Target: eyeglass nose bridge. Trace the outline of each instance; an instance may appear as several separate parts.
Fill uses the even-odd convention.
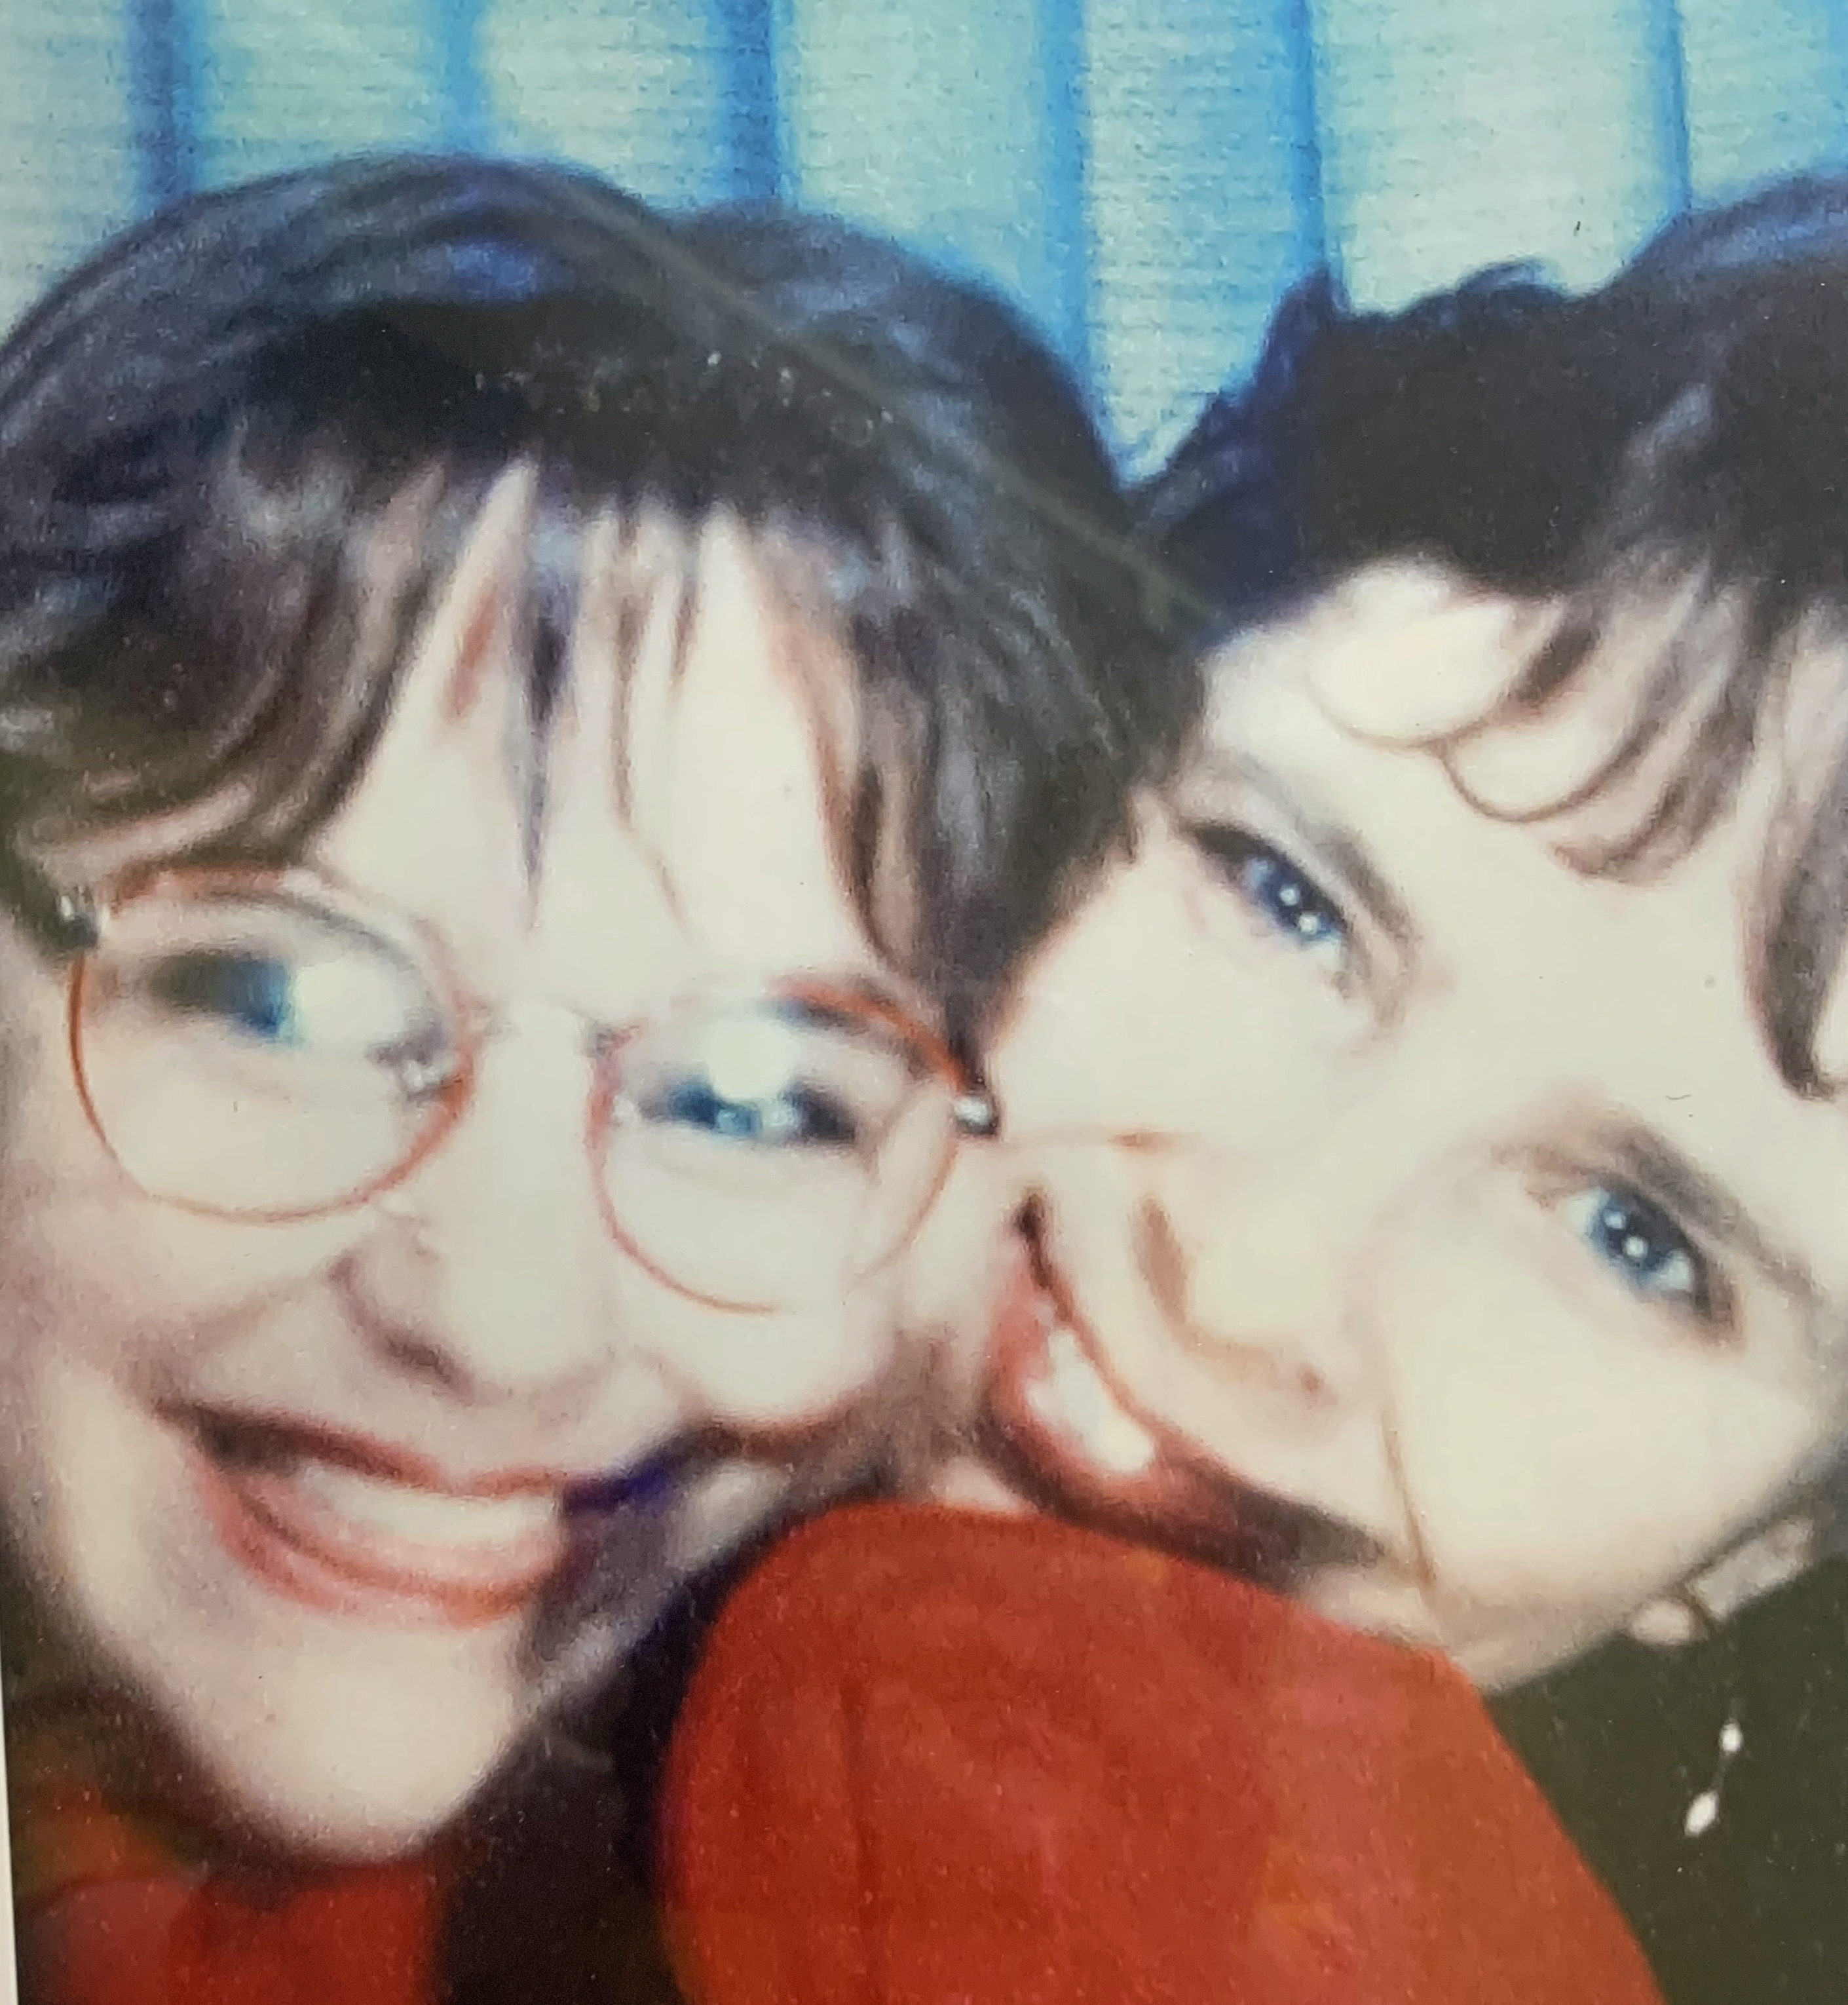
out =
[[[594,1062],[604,1059],[634,1035],[639,1025],[615,1026],[570,1003],[544,997],[524,997],[493,1005],[464,999],[467,1017],[462,1034],[477,1052],[510,1040],[567,1041]]]

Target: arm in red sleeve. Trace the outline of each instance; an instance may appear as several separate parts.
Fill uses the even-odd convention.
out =
[[[1624,1924],[1462,1679],[1440,1659],[1348,1632],[1226,1575],[1060,1524],[885,1505],[839,1512],[793,1536],[745,1585],[718,1624],[676,1734],[663,1803],[663,1889],[681,1979],[695,2005],[1117,2005],[1155,2000],[1216,2005],[1659,2005],[1659,1993]]]

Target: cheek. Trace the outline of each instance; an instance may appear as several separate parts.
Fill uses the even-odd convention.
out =
[[[218,1322],[321,1273],[335,1257],[348,1233],[341,1224],[261,1227],[198,1218],[148,1198],[131,1183],[98,1139],[81,1104],[49,1018],[30,1037],[23,1027],[5,1055],[5,1133],[0,1136],[0,1315],[7,1369],[16,1372],[30,1358],[51,1356],[107,1367],[140,1354],[188,1347]]]
[[[261,1227],[193,1218],[144,1197],[104,1164],[99,1173],[44,1181],[25,1201],[9,1203],[0,1196],[0,1307],[12,1336],[9,1347],[131,1372],[138,1361],[175,1360],[226,1339],[278,1301],[318,1283],[348,1240],[345,1231],[328,1226]]]
[[[1212,929],[1190,915],[1186,889],[1141,885],[1098,908],[1039,963],[1026,982],[991,1066],[1007,1136],[1026,1142],[1059,1133],[1196,1136],[1247,1156],[1279,1146],[1296,1148],[1341,1107],[1356,1076],[1357,1019],[1317,964],[1257,936],[1237,912],[1216,912]]]
[[[892,1368],[897,1354],[903,1287],[899,1273],[889,1268],[850,1288],[842,1297],[793,1312],[756,1315],[721,1311],[661,1292],[646,1306],[652,1335],[649,1348],[681,1389],[689,1420],[749,1433],[800,1431],[835,1419],[874,1390]]]
[[[1679,1583],[1706,1556],[1775,1505],[1815,1450],[1825,1424],[1811,1400],[1752,1370],[1744,1359],[1642,1317],[1612,1288],[1609,1313],[1601,1316],[1506,1260],[1486,1232],[1437,1255],[1429,1248],[1398,1262],[1380,1294],[1392,1379],[1388,1395],[1406,1491],[1439,1589],[1510,1610],[1602,1610],[1613,1627],[1644,1600]]]
[[[1004,1136],[1023,1139],[1071,1130],[1108,1129],[1140,1122],[1150,1101],[1164,1091],[1163,1068],[1150,1057],[1152,998],[1159,996],[1165,1023],[1177,984],[1184,985],[1187,971],[1177,937],[1138,924],[1136,906],[1120,897],[1102,901],[1036,962],[1019,990],[1005,1031],[991,1055],[988,1070],[1001,1110]]]
[[[971,1375],[980,1363],[998,1303],[1025,1255],[1015,1221],[1032,1188],[1029,1164],[1016,1152],[984,1144],[964,1146],[949,1181],[902,1259],[898,1319],[904,1330],[935,1345],[959,1379]]]

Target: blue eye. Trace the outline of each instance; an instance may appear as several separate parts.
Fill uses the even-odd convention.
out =
[[[693,1129],[720,1139],[776,1147],[852,1147],[858,1139],[853,1123],[843,1109],[824,1096],[795,1089],[759,1100],[730,1097],[721,1093],[709,1078],[695,1076],[674,1083],[646,1110],[650,1120]]]
[[[1220,826],[1197,826],[1189,831],[1195,844],[1210,857],[1240,899],[1265,925],[1291,946],[1305,950],[1346,950],[1351,939],[1348,923],[1339,906],[1285,855],[1241,829]]]
[[[1347,929],[1340,913],[1306,876],[1275,852],[1258,849],[1251,855],[1241,873],[1242,886],[1253,904],[1288,939],[1307,948],[1345,942]]]
[[[1620,1185],[1596,1185],[1576,1194],[1566,1207],[1569,1221],[1592,1251],[1637,1294],[1653,1301],[1679,1304],[1704,1315],[1710,1306],[1712,1288],[1705,1259],[1681,1228],[1657,1205]]]
[[[143,976],[141,991],[153,1004],[195,1035],[220,1035],[235,1045],[327,1061],[414,1066],[419,1072],[445,1059],[449,1048],[447,1026],[433,1008],[426,992],[396,957],[373,950],[306,953],[285,946],[273,953],[249,946],[195,949],[160,957]]]
[[[256,1040],[272,1044],[293,1045],[300,1041],[295,1005],[293,968],[279,960],[253,955],[203,952],[172,957],[161,966],[150,986],[157,1001],[182,1016],[209,1020]]]

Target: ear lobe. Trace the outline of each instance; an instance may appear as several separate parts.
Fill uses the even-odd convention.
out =
[[[1634,1613],[1625,1626],[1625,1632],[1632,1641],[1649,1648],[1664,1650],[1685,1648],[1708,1633],[1709,1625],[1691,1599],[1670,1593],[1652,1599]]]
[[[1748,1536],[1672,1592],[1655,1597],[1637,1610],[1625,1627],[1632,1639],[1651,1648],[1680,1648],[1699,1640],[1755,1600],[1798,1578],[1821,1557],[1818,1520],[1814,1510],[1804,1508]]]

